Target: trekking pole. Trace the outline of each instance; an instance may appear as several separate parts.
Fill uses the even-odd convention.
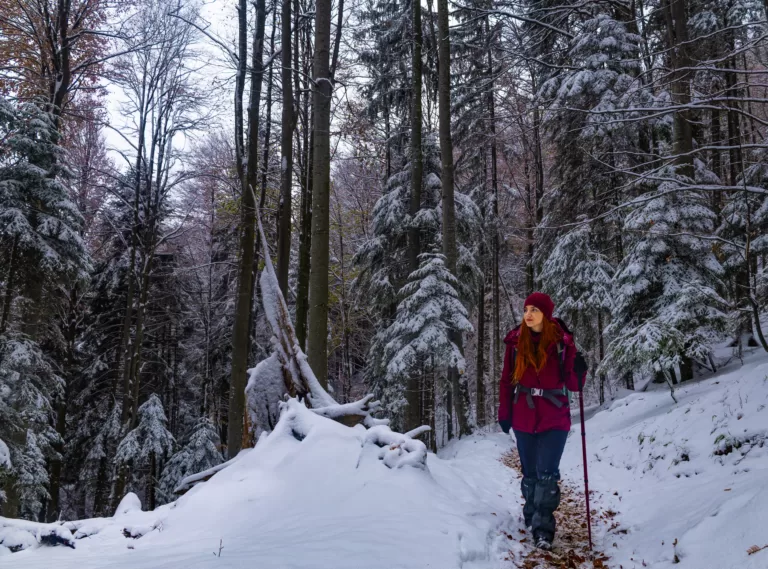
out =
[[[581,425],[581,432],[583,455],[584,481],[585,485],[585,495],[587,515],[587,522],[589,545],[589,550],[592,551],[591,516],[589,501],[588,471],[587,464],[586,437],[584,419],[583,390],[583,384],[581,374],[578,378],[579,390],[579,401]]]

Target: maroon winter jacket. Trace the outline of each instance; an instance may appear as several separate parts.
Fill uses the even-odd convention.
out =
[[[511,382],[513,374],[512,363],[519,336],[519,327],[509,332],[505,339],[506,351],[499,389],[499,408],[498,415],[499,421],[511,421],[513,429],[528,433],[536,433],[551,430],[570,430],[571,422],[567,395],[557,397],[566,404],[559,408],[545,397],[533,396],[534,410],[529,407],[525,393],[520,393],[516,404],[513,403],[513,387]],[[548,348],[546,364],[539,373],[530,365],[521,379],[520,384],[528,388],[559,389],[563,386],[558,359],[557,343]],[[558,324],[563,336],[562,342],[564,349],[559,357],[564,357],[564,369],[565,385],[569,391],[578,391],[578,378],[573,369],[576,351],[572,335],[564,331]]]

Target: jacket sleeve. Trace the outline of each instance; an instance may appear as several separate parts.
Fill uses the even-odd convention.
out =
[[[579,392],[579,379],[574,369],[574,364],[577,350],[574,344],[566,346],[565,361],[565,368],[566,388],[572,392]],[[586,372],[581,379],[582,390],[586,380]]]
[[[499,385],[499,398],[498,421],[506,420],[511,422],[512,418],[511,398],[512,394],[511,375],[511,362],[513,350],[512,345],[506,344],[505,354],[502,372]]]

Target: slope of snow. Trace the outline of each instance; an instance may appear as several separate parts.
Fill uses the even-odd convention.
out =
[[[450,460],[429,455],[427,468],[388,468],[379,457],[383,450],[374,444],[365,444],[370,438],[362,427],[350,428],[321,417],[296,404],[288,410],[308,426],[301,442],[293,436],[290,427],[280,426],[250,451],[242,453],[237,461],[203,484],[197,485],[175,503],[147,513],[129,509],[107,524],[93,520],[78,528],[98,532],[76,542],[76,549],[38,548],[1,557],[0,568],[10,560],[14,569],[44,568],[71,569],[218,568],[309,569],[492,568],[504,549],[498,529],[509,522],[510,505],[516,503],[517,487],[511,483],[515,474],[497,460],[510,444],[509,438],[501,434],[469,438],[453,449]],[[123,529],[142,535],[138,540],[124,537]],[[288,424],[284,413],[281,423]]]
[[[695,569],[768,569],[768,549],[749,555],[748,547],[768,545],[768,357],[755,350],[742,367],[736,362],[717,376],[676,388],[677,405],[664,385],[644,393],[634,393],[609,405],[586,422],[588,443],[590,487],[601,494],[603,505],[619,513],[615,520],[629,533],[605,536],[602,548],[612,559],[611,567],[638,568],[689,567]],[[582,478],[581,445],[569,444],[562,462],[564,475],[576,479]]]

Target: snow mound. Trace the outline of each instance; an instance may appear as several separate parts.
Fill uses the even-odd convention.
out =
[[[508,523],[519,492],[513,472],[498,461],[512,441],[503,434],[471,436],[452,448],[448,460],[428,453],[421,442],[380,425],[367,429],[361,425],[349,427],[321,416],[292,399],[283,404],[280,420],[273,431],[205,482],[194,486],[174,503],[150,512],[131,511],[111,519],[67,523],[67,527],[82,536],[75,550],[56,548],[17,553],[13,558],[13,569],[81,569],[234,568],[261,567],[268,569],[422,569],[429,567],[444,569],[489,569],[497,566],[499,529]]]
[[[115,518],[132,512],[139,511],[142,509],[141,502],[137,495],[130,491],[121,501],[116,509]]]

